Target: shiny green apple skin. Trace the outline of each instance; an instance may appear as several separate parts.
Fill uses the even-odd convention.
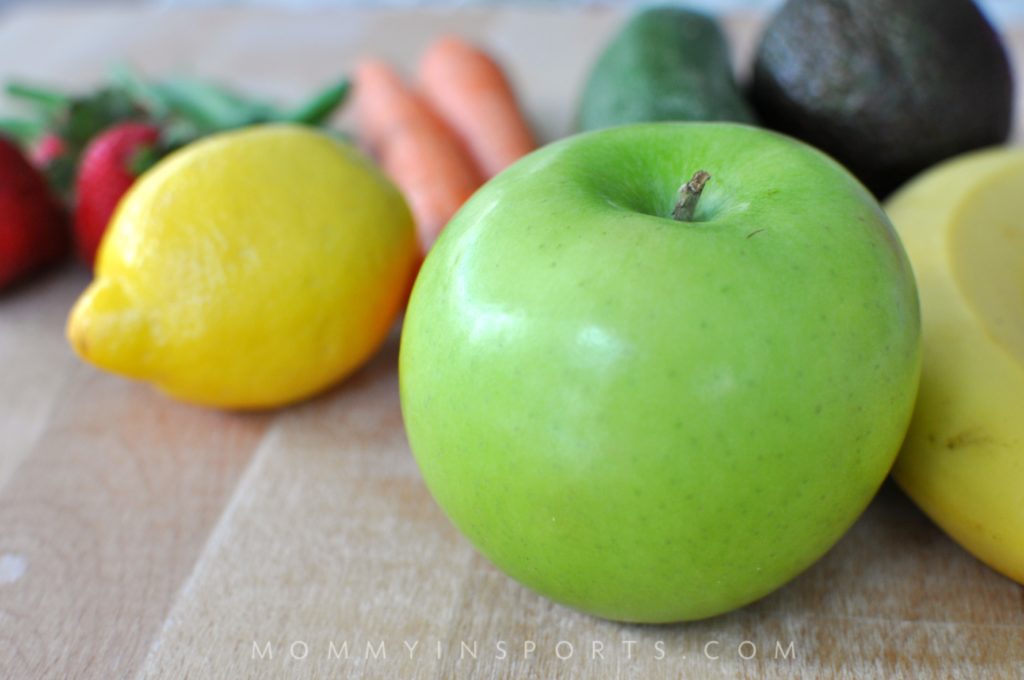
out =
[[[920,318],[913,276],[900,242],[873,197],[837,163],[800,142],[755,128],[723,123],[660,123],[611,129],[569,138],[533,153],[485,185],[455,217],[423,264],[405,317],[400,356],[401,400],[410,444],[430,491],[452,521],[488,559],[523,584],[559,602],[601,617],[634,622],[667,622],[708,617],[742,606],[780,587],[823,555],[859,516],[889,471],[909,423],[920,372]],[[698,168],[712,174],[691,223],[670,219],[678,188]]]

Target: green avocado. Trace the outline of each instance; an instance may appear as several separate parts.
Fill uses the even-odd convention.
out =
[[[1012,127],[1013,81],[1007,54],[996,32],[971,0],[788,0],[768,24],[757,52],[750,97],[763,124],[816,145],[844,164],[881,198],[918,172],[956,154],[1006,141]]]
[[[664,7],[649,9],[634,15],[609,44],[596,62],[585,86],[578,110],[577,121],[579,130],[590,130],[638,122],[723,120],[753,124],[754,117],[735,80],[730,61],[728,45],[720,27],[711,17],[685,9]]]

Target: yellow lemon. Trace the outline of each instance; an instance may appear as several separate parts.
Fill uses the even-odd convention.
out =
[[[406,298],[418,259],[412,217],[399,191],[370,162],[349,145],[311,129],[289,125],[270,125],[214,135],[172,154],[139,179],[119,205],[99,251],[95,280],[73,307],[66,330],[73,348],[83,359],[112,372],[152,382],[174,397],[201,404],[234,408],[270,407],[301,399],[340,380],[364,363],[382,342]]]

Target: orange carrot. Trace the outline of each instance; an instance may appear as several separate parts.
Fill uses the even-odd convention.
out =
[[[483,179],[457,137],[426,103],[402,81],[401,77],[386,63],[375,60],[364,60],[355,70],[353,98],[360,139],[378,159],[384,170],[405,194],[416,222],[419,241],[424,253],[429,249],[446,223],[471,194],[482,184]]]
[[[450,36],[436,40],[421,59],[419,72],[420,87],[428,101],[448,123],[465,144],[477,165],[486,177],[491,177],[536,147],[535,140],[517,104],[509,83],[501,69],[492,58],[478,48],[457,37]]]

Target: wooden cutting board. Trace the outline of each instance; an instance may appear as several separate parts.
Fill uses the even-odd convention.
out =
[[[69,266],[0,298],[0,678],[188,678],[715,677],[1024,677],[1024,589],[987,569],[946,538],[895,489],[887,486],[853,529],[822,561],[781,591],[743,610],[707,621],[666,627],[620,625],[590,618],[549,602],[509,580],[475,553],[448,523],[425,490],[406,443],[399,409],[394,336],[371,364],[333,391],[302,405],[266,415],[225,414],[178,404],[139,384],[98,372],[75,361],[61,335],[66,312],[89,278],[84,269]],[[290,100],[346,71],[357,55],[374,53],[408,66],[432,36],[450,30],[481,40],[506,62],[535,126],[546,140],[566,134],[581,75],[619,17],[608,9],[302,13],[253,9],[159,11],[116,7],[101,9],[28,10],[0,17],[0,81],[15,77],[83,88],[97,80],[111,61],[126,60],[153,74],[178,70],[233,82],[256,93]],[[745,63],[759,21],[738,16],[727,25]],[[1010,32],[1020,74],[1024,30]]]

